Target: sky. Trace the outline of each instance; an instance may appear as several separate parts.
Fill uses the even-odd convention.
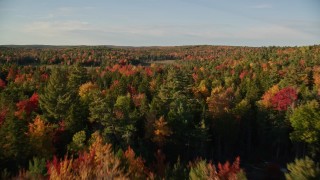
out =
[[[224,45],[247,46],[299,46],[320,44],[320,0],[315,0],[0,0],[0,45],[14,44],[19,45],[41,44],[52,45],[108,45],[131,46],[165,46],[188,45]]]

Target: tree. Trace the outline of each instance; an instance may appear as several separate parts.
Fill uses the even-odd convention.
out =
[[[39,157],[48,159],[49,158],[53,155],[54,151],[54,149],[51,138],[52,138],[54,133],[54,129],[52,125],[48,124],[38,116],[37,116],[32,123],[29,123],[29,127],[27,135],[28,135],[30,144],[32,149],[32,153],[35,155]]]
[[[135,121],[136,123],[137,118],[137,114],[132,109],[132,102],[129,94],[126,96],[118,96],[115,104],[114,105],[114,109],[113,111],[115,114],[116,119],[119,119],[116,121],[119,121],[117,129],[118,129],[118,135],[126,141],[126,143],[129,143],[136,130]]]
[[[292,163],[287,164],[287,169],[288,167],[289,172],[285,174],[286,179],[289,180],[309,180],[313,179],[315,180],[320,178],[320,169],[319,164],[315,163],[313,160],[308,157],[306,157],[302,159],[294,159],[296,160]]]
[[[214,118],[218,118],[222,115],[229,111],[231,107],[233,104],[233,91],[231,88],[225,89],[221,86],[214,88],[211,92],[211,96],[207,98],[208,109],[211,114],[212,114]]]
[[[309,144],[314,145],[318,144],[319,146],[320,130],[320,109],[319,104],[317,101],[313,100],[314,101],[307,102],[307,103],[296,108],[290,116],[289,119],[294,130],[290,135],[292,140],[305,142]]]
[[[70,92],[67,86],[67,75],[66,70],[59,68],[53,68],[50,77],[46,86],[43,91],[43,92],[40,93],[40,99],[39,97],[40,106],[42,110],[45,117],[51,122],[57,123],[57,122],[62,120],[65,118],[71,104],[73,100]]]
[[[65,158],[59,161],[55,156],[52,161],[47,164],[48,171],[48,175],[49,179],[128,179],[126,174],[121,166],[120,159],[113,154],[111,144],[104,144],[102,138],[98,133],[94,133],[92,139],[93,142],[89,148],[89,152],[84,152],[80,154],[78,158]]]
[[[68,93],[67,91],[68,101],[65,103],[69,104],[69,108],[66,113],[65,117],[65,121],[66,129],[72,134],[76,133],[84,128],[86,124],[86,120],[88,116],[88,108],[86,102],[80,100],[81,96],[80,98],[79,90],[82,84],[84,84],[88,79],[87,71],[86,68],[82,67],[78,64],[72,66],[69,73],[68,78],[67,87]]]
[[[31,113],[33,111],[38,109],[38,94],[36,93],[34,93],[30,98],[25,100],[19,101],[16,105],[18,110],[15,113],[15,114],[19,119],[23,119],[23,115],[29,116]]]
[[[86,132],[83,130],[78,132],[73,135],[72,141],[68,146],[68,150],[72,152],[79,152],[83,151],[83,150],[85,146],[86,136]]]
[[[217,180],[219,179],[219,177],[216,170],[215,166],[211,163],[208,163],[204,160],[200,160],[191,166],[191,169],[189,175],[189,179],[192,180],[204,180],[208,179]]]
[[[0,90],[5,88],[6,86],[5,80],[4,82],[0,77]]]
[[[279,92],[279,88],[278,85],[275,85],[273,86],[268,90],[265,92],[261,99],[258,103],[258,104],[263,106],[265,108],[270,108],[272,107],[272,103],[271,101],[275,94],[277,94]]]
[[[173,68],[169,68],[167,76],[165,81],[166,82],[161,85],[158,93],[154,98],[151,103],[151,108],[150,106],[151,111],[155,112],[159,115],[169,114],[167,113],[171,110],[172,110],[170,106],[171,103],[179,98],[188,98],[190,95],[190,87],[187,74],[182,72],[181,70]]]
[[[155,142],[161,147],[163,146],[165,142],[167,137],[169,137],[172,133],[172,132],[168,126],[167,127],[167,122],[165,120],[163,116],[162,116],[157,120],[155,121],[154,128],[154,136],[153,141]]]
[[[117,97],[116,102],[114,105],[114,110],[115,108],[116,115],[118,119],[124,119],[124,120],[129,118],[129,114],[131,109],[131,100],[129,95],[125,96],[121,96],[121,95]],[[117,111],[119,115],[120,114],[122,115],[117,116]]]
[[[96,94],[93,99],[93,100],[90,104],[89,109],[90,113],[89,118],[90,122],[97,124],[100,130],[102,130],[104,134],[109,141],[118,145],[123,145],[123,139],[127,143],[130,141],[132,136],[136,129],[134,125],[135,123],[135,118],[131,116],[131,102],[130,97],[126,96],[117,96],[116,103],[108,93],[106,96],[100,94]]]
[[[279,111],[283,111],[287,110],[288,107],[294,105],[293,103],[297,100],[298,96],[296,91],[294,88],[290,87],[287,87],[282,89],[278,92],[272,97],[271,102],[273,106],[274,109]]]
[[[125,152],[124,155],[124,157],[128,166],[128,174],[130,179],[147,179],[147,177],[151,175],[151,174],[147,168],[144,164],[145,163],[143,159],[141,157],[137,157],[135,153],[131,147],[129,146]]]
[[[17,170],[18,166],[20,166],[27,162],[27,159],[29,155],[30,150],[28,144],[28,139],[26,135],[27,130],[27,126],[26,121],[22,121],[18,119],[14,115],[13,108],[9,103],[8,108],[4,122],[0,126],[0,157],[1,164],[0,165],[1,169],[8,168],[12,171]]]
[[[88,81],[87,69],[83,67],[79,66],[81,65],[77,63],[77,64],[72,66],[69,70],[68,83],[68,88],[69,86],[70,90],[75,91],[75,95],[77,93],[80,86],[81,85]]]
[[[210,94],[209,90],[208,89],[206,84],[207,84],[206,80],[201,80],[201,81],[198,87],[194,87],[193,90],[196,97],[200,97],[207,98]]]
[[[115,140],[111,137],[116,134],[117,128],[119,121],[114,118],[113,115],[113,104],[114,102],[108,94],[105,96],[102,95],[97,93],[98,94],[95,94],[92,102],[90,103],[89,108],[89,121],[92,123],[97,124],[97,128],[99,128],[99,130],[103,130],[105,134],[106,134],[108,138],[111,138],[111,140]]]
[[[85,83],[81,85],[80,84],[79,91],[78,93],[81,98],[81,99],[85,100],[91,96],[94,91],[98,89],[98,86],[95,84],[91,82],[87,82]]]

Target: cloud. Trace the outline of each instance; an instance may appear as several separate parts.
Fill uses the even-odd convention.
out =
[[[305,39],[312,38],[312,35],[303,32],[298,30],[299,29],[294,29],[289,27],[277,25],[271,25],[267,26],[263,26],[249,27],[245,29],[238,31],[237,30],[234,34],[235,37],[240,37],[250,39],[262,39],[260,40],[267,39],[279,39],[285,41],[285,40],[300,39]]]
[[[74,16],[78,14],[87,13],[89,13],[95,9],[95,7],[87,6],[89,7],[61,7],[57,8],[50,12],[45,16],[42,16],[38,18],[41,19],[46,19],[63,18],[70,17]]]
[[[89,30],[93,29],[91,28],[89,23],[81,21],[37,21],[30,24],[28,24],[24,27],[23,31],[29,33],[39,34],[40,35],[51,36],[59,34],[64,34],[62,33],[67,32],[79,30]]]
[[[195,25],[185,24],[159,24],[155,25],[147,24],[134,25],[106,24],[92,24],[82,21],[73,21],[62,20],[58,21],[36,21],[20,29],[30,37],[46,42],[52,42],[55,44],[86,44],[90,45],[99,44],[128,45],[168,45],[191,44],[223,44],[236,45],[240,43],[244,45],[297,45],[303,42],[313,42],[318,36],[308,33],[296,27],[290,27],[285,25],[271,24],[269,25],[239,26],[232,24],[199,24]]]
[[[260,4],[256,5],[253,5],[248,8],[257,9],[268,9],[272,8],[272,5],[270,4]]]

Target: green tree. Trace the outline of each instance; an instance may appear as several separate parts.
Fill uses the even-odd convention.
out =
[[[74,65],[69,69],[68,83],[68,87],[69,87],[71,91],[76,91],[73,93],[78,94],[78,90],[81,85],[88,81],[88,77],[86,68],[82,67],[78,64]]]
[[[123,145],[123,143],[127,144],[130,140],[135,129],[135,122],[133,117],[131,117],[130,103],[130,98],[126,96],[120,96],[114,101],[112,97],[108,94],[105,96],[97,93],[90,104],[89,109],[90,113],[89,118],[90,122],[95,123],[100,130],[102,130],[108,141],[118,145]]]
[[[86,132],[83,130],[78,132],[73,135],[72,141],[68,146],[68,150],[72,152],[78,152],[84,150],[86,138]]]
[[[293,111],[294,112],[290,115],[289,119],[294,130],[290,135],[292,140],[304,142],[311,145],[311,146],[316,149],[313,150],[318,150],[320,137],[320,110],[319,103],[316,100],[310,101],[303,105],[301,105]]]
[[[27,161],[29,154],[30,150],[28,144],[28,139],[26,135],[28,125],[27,127],[26,121],[24,121],[17,119],[13,112],[11,107],[7,113],[4,122],[0,126],[0,163],[0,169],[8,168],[10,172],[11,171],[15,171],[18,166],[23,166]],[[11,104],[7,106],[12,106]]]
[[[191,168],[189,175],[189,179],[192,180],[200,180],[215,179],[219,179],[219,178],[218,174],[214,165],[210,163],[206,163],[206,161],[205,160],[201,160],[197,162],[196,162]]]
[[[320,178],[320,169],[319,164],[315,163],[313,160],[308,157],[306,157],[302,159],[294,159],[296,160],[292,163],[287,164],[287,169],[288,167],[289,172],[285,174],[286,179],[289,180],[315,180]]]
[[[39,103],[44,115],[50,122],[57,122],[64,119],[65,118],[70,106],[72,101],[73,101],[71,94],[67,86],[67,73],[65,69],[59,68],[53,68],[49,80],[46,86],[43,91],[43,92],[40,93]]]
[[[114,101],[112,101],[112,99],[107,93],[106,97],[99,93],[98,93],[94,95],[93,100],[90,104],[89,107],[89,121],[94,124],[96,124],[96,126],[92,126],[98,128],[98,130],[103,130],[105,135],[110,138],[112,139],[114,138],[110,137],[115,135],[117,130],[118,122],[113,116],[113,105]]]

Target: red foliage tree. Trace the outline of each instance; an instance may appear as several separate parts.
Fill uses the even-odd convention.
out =
[[[287,87],[282,89],[272,97],[271,102],[273,106],[274,109],[280,111],[284,111],[297,100],[298,96],[297,97],[297,92],[294,88],[290,87]]]
[[[128,93],[129,92],[131,96],[133,96],[137,94],[137,91],[135,87],[131,85],[128,85],[127,88]]]
[[[145,70],[146,75],[150,77],[151,76],[153,76],[153,72],[151,68],[150,67],[146,67]]]
[[[133,102],[135,106],[136,107],[142,106],[141,105],[143,101],[146,97],[144,93],[141,94],[140,92],[139,94],[133,95],[132,98]]]
[[[53,168],[58,171],[58,174],[60,174],[60,163],[57,157],[55,156],[54,156],[52,161],[48,161],[46,165],[48,172],[47,170],[47,174],[49,174],[50,176],[51,172],[51,167],[55,167]]]
[[[222,179],[237,179],[237,174],[241,172],[240,163],[240,157],[237,157],[233,163],[232,165],[228,162],[230,161],[226,161],[225,164],[218,163],[218,176]]]
[[[36,110],[38,107],[39,101],[38,103],[38,98],[39,98],[37,93],[34,93],[29,99],[20,101],[16,105],[18,110],[15,113],[16,116],[20,119],[24,118],[23,117],[23,113],[25,113],[27,116],[31,114],[31,112]]]
[[[4,89],[6,86],[5,80],[4,82],[0,77],[0,89]]]
[[[8,109],[2,109],[0,112],[0,126],[4,121],[8,111]]]
[[[239,76],[239,77],[242,81],[245,77],[246,75],[247,77],[248,71],[245,70],[241,72]]]
[[[42,73],[44,74],[41,74],[41,81],[47,81],[49,77],[50,76],[46,73]]]
[[[149,170],[145,167],[144,163],[145,163],[143,159],[140,157],[136,157],[134,150],[129,146],[127,150],[125,151],[124,156],[127,161],[128,165],[129,165],[128,169],[129,173],[129,176],[133,179],[144,179],[150,174]]]
[[[16,77],[17,73],[18,73],[16,69],[12,68],[10,68],[6,79],[9,81],[10,80],[14,80]]]

